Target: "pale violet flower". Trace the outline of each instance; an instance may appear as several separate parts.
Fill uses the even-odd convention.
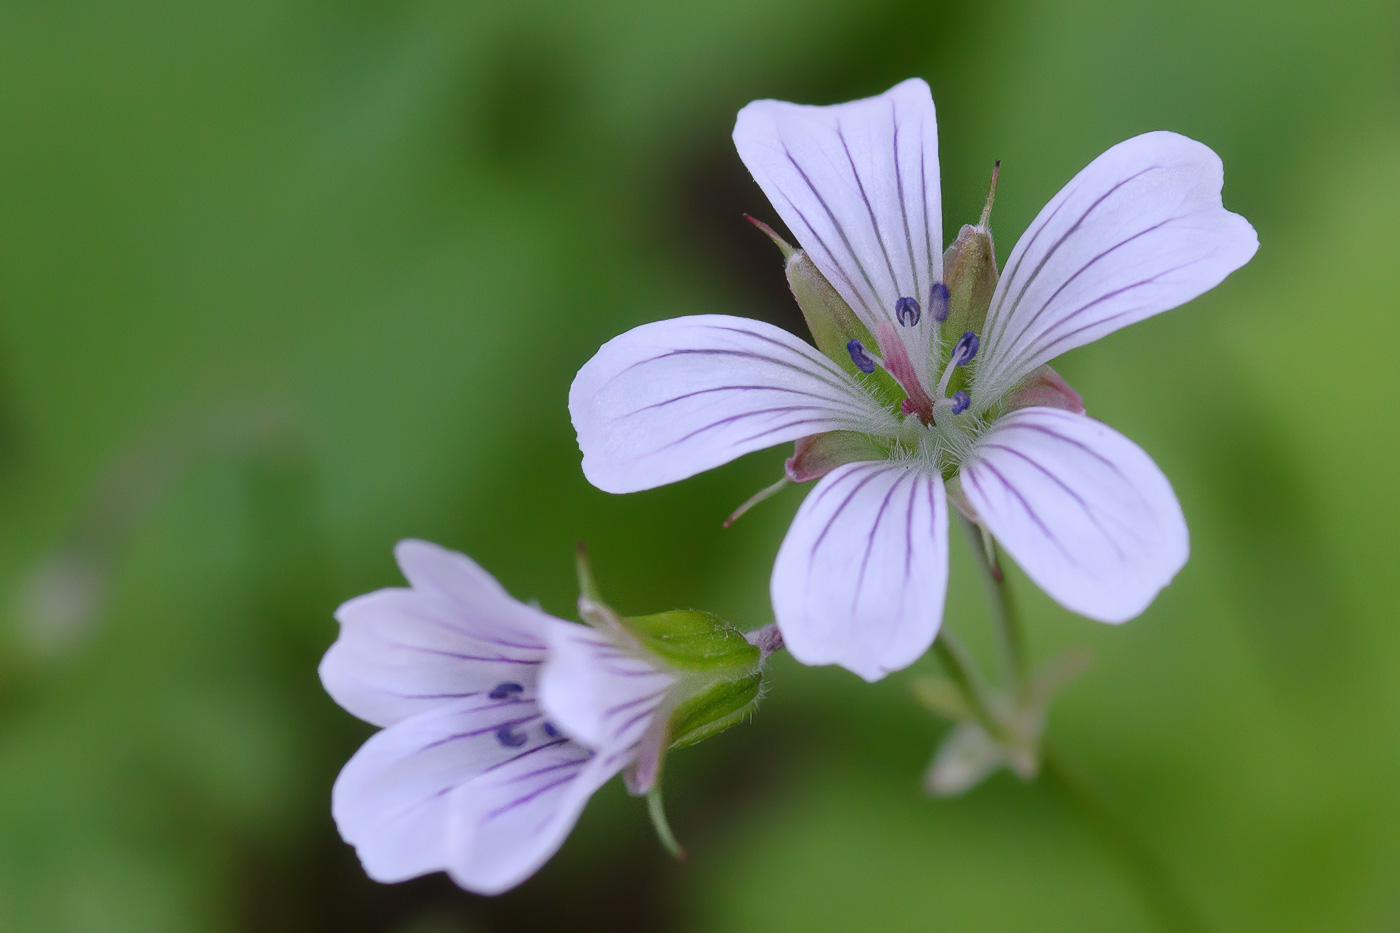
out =
[[[337,612],[341,633],[318,668],[323,684],[338,705],[381,729],[348,762],[332,788],[332,814],[343,837],[355,847],[367,873],[377,881],[392,882],[444,870],[462,887],[487,895],[507,890],[527,878],[558,850],[590,796],[613,775],[640,762],[644,771],[635,789],[643,789],[655,773],[678,680],[663,664],[600,630],[556,619],[509,596],[496,580],[464,556],[422,541],[403,541],[394,553],[410,587],[384,589],[348,601]]]
[[[798,440],[788,476],[819,481],[799,510],[778,554],[770,586],[776,620],[794,657],[808,664],[838,663],[871,681],[913,662],[930,646],[940,626],[948,572],[948,501],[989,531],[1037,584],[1065,607],[1100,621],[1121,622],[1139,614],[1180,569],[1189,553],[1186,525],[1170,484],[1145,451],[1084,413],[1078,395],[1045,364],[1062,353],[1194,298],[1249,260],[1258,246],[1252,226],[1221,206],[1221,160],[1204,145],[1174,133],[1154,132],[1129,139],[1097,157],[1051,200],[1013,249],[999,280],[984,219],[943,254],[935,114],[928,86],[915,78],[872,98],[825,108],[762,100],[742,109],[733,134],[739,154],[804,250],[789,256],[787,274],[822,351],[767,323],[717,314],[644,324],[606,343],[575,377],[569,400],[588,480],[603,490],[622,494],[674,482],[761,448]]]

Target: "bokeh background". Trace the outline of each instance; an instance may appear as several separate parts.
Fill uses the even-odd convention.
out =
[[[1072,617],[1015,575],[1037,658],[1087,645],[1095,663],[1052,710],[1048,738],[1098,802],[1147,845],[1211,930],[1296,931],[1400,930],[1400,657],[1396,399],[1400,336],[1400,9],[1394,2],[861,2],[725,0],[702,4],[324,0],[10,0],[0,7],[0,930],[91,931],[903,930],[1147,930],[1159,928],[1132,856],[1061,787],[1002,776],[952,802],[924,798],[919,778],[944,727],[912,701],[910,685],[933,661],[870,688],[842,671],[778,662],[756,720],[671,760],[669,810],[692,860],[672,863],[652,838],[641,805],[614,785],[596,799],[559,857],[517,891],[492,901],[459,892],[440,876],[386,888],[367,880],[328,818],[329,785],[368,730],[330,703],[314,676],[339,600],[398,580],[390,549],[400,536],[423,536],[471,553],[518,595],[570,615],[573,542],[586,539],[607,595],[627,612],[702,605],[751,628],[767,622],[770,561],[802,493],[791,489],[724,531],[728,510],[777,476],[785,450],[768,451],[672,488],[613,498],[585,484],[564,401],[573,373],[605,339],[633,325],[681,313],[725,311],[801,328],[774,249],[740,219],[744,210],[777,222],[728,140],[736,110],[757,97],[828,103],[876,93],[912,74],[931,82],[940,118],[946,241],[979,210],[993,158],[1004,167],[993,223],[1002,259],[1045,200],[1097,153],[1136,132],[1171,128],[1207,142],[1225,159],[1227,206],[1252,220],[1263,244],[1256,260],[1200,300],[1066,356],[1057,365],[1100,417],[1143,444],[1174,481],[1193,532],[1193,560],[1141,619],[1116,629]],[[956,536],[948,622],[989,659],[986,608],[964,543]]]

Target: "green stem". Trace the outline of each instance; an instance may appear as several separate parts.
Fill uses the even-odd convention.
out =
[[[934,650],[949,676],[963,695],[978,721],[990,736],[1000,741],[1008,741],[1012,738],[1009,731],[996,714],[990,691],[967,650],[945,625],[934,642]]]
[[[1148,907],[1164,930],[1203,933],[1211,929],[1178,883],[1174,874],[1150,845],[1109,806],[1099,799],[1082,779],[1049,749],[1042,751],[1042,775],[1046,783],[1072,803],[1118,860]]]
[[[1005,674],[1012,685],[1018,700],[1025,702],[1029,688],[1029,666],[1024,636],[1009,585],[1001,568],[997,545],[978,525],[964,518],[964,525],[976,559],[983,573]]]

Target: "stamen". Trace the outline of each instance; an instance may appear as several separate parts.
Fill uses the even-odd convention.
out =
[[[557,738],[560,734],[559,730],[550,722],[547,721],[543,723],[543,730],[548,738],[552,739]]]
[[[933,319],[940,324],[947,319],[949,312],[949,290],[946,284],[942,282],[936,282],[931,285],[928,307]]]
[[[979,348],[980,342],[976,334],[970,331],[966,331],[955,346],[951,356],[951,365],[956,366],[966,365],[974,358]]]
[[[900,297],[897,301],[895,307],[896,320],[903,326],[912,327],[918,324],[921,314],[921,310],[918,301],[911,297]]]
[[[496,729],[494,735],[499,744],[505,747],[515,748],[525,744],[529,737],[522,732],[517,732],[512,724],[505,724]]]
[[[969,407],[970,403],[970,398],[967,392],[963,390],[959,390],[951,397],[952,405],[952,413],[956,415],[961,413]]]
[[[876,363],[869,355],[859,340],[852,338],[846,346],[853,362],[860,371],[868,374],[873,373],[876,367]]]
[[[495,700],[503,700],[513,698],[520,695],[524,689],[521,684],[513,682],[502,682],[495,686],[488,694],[489,698]]]
[[[945,396],[948,384],[955,369],[970,362],[975,356],[979,347],[979,339],[975,333],[967,331],[962,336],[954,347],[948,364],[941,378],[936,395],[940,397]]]

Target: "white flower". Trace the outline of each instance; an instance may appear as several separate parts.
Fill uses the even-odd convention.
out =
[[[608,492],[631,492],[674,482],[761,448],[802,439],[788,474],[821,479],[801,507],[779,551],[770,587],[776,618],[791,653],[807,664],[838,663],[871,681],[911,663],[928,648],[940,627],[947,577],[947,487],[954,502],[995,536],[1032,579],[1065,607],[1104,622],[1122,622],[1140,613],[1183,565],[1189,549],[1185,523],[1170,484],[1144,451],[1084,413],[1078,396],[1044,364],[1068,350],[1196,297],[1250,259],[1258,245],[1252,226],[1221,206],[1222,163],[1208,147],[1174,133],[1153,132],[1127,140],[1099,156],[1047,204],[1014,248],[985,312],[969,318],[973,331],[942,333],[950,304],[943,257],[934,107],[926,83],[910,79],[878,97],[825,108],[761,100],[741,110],[733,136],[742,159],[839,299],[815,335],[830,357],[775,326],[730,316],[704,315],[645,324],[610,341],[581,369],[571,389],[570,406],[589,481]],[[865,334],[832,352],[830,333]]]
[[[592,793],[617,772],[637,761],[648,737],[664,734],[663,709],[675,679],[649,659],[588,627],[558,620],[511,598],[491,576],[464,556],[421,541],[403,541],[394,553],[410,588],[383,589],[344,603],[336,614],[342,630],[318,669],[326,690],[347,711],[383,729],[368,740],[343,769],[332,790],[332,814],[343,837],[355,847],[367,873],[377,881],[392,882],[444,870],[462,887],[487,895],[507,890],[530,876],[559,848]]]

